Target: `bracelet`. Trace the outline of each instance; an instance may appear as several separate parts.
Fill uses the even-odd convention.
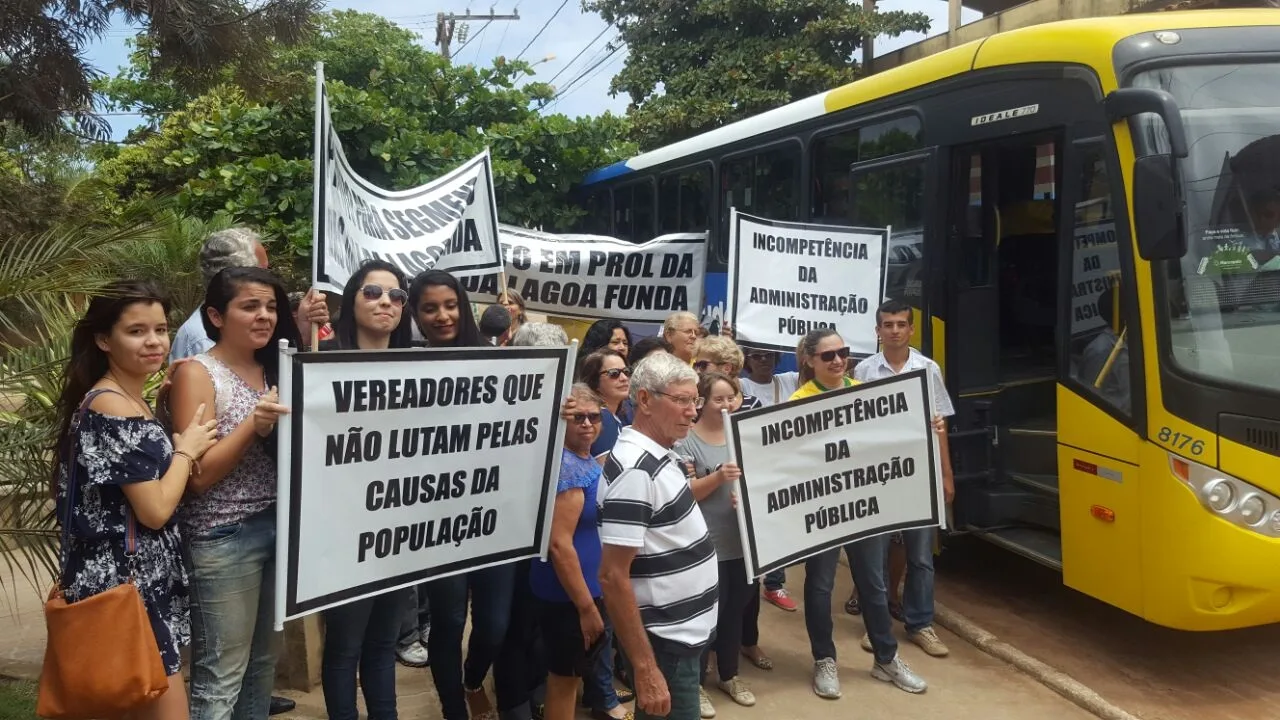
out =
[[[201,473],[201,468],[199,462],[189,454],[184,451],[179,450],[175,450],[173,454],[176,456],[180,456],[186,458],[190,464],[190,476],[197,479]]]

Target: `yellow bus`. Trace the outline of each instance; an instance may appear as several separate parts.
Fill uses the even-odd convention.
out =
[[[708,231],[709,257],[703,323],[715,325],[723,312],[729,207],[775,219],[893,227],[886,294],[915,308],[915,345],[942,365],[958,411],[951,428],[957,480],[955,527],[1061,570],[1066,585],[1160,625],[1193,631],[1235,628],[1280,622],[1280,235],[1280,10],[1174,11],[1069,21],[1024,28],[967,44],[598,170],[577,189],[589,214],[578,229],[643,241],[665,231]]]

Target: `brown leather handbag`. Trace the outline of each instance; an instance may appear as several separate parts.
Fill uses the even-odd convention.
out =
[[[68,473],[66,512],[62,520],[61,570],[59,582],[54,586],[44,607],[48,634],[46,650],[38,691],[36,712],[39,717],[51,720],[93,720],[99,718],[117,718],[161,696],[169,687],[168,679],[141,594],[133,578],[137,547],[137,524],[126,502],[126,556],[130,564],[130,578],[123,584],[70,604],[63,595],[72,521],[78,491],[77,464],[72,456],[84,411],[97,392],[89,393],[78,410],[63,459]]]

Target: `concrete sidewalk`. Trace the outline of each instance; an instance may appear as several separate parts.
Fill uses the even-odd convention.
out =
[[[843,603],[852,587],[846,566],[840,565],[833,602],[843,698],[835,701],[820,700],[810,689],[812,663],[802,612],[787,613],[766,604],[761,609],[762,646],[774,661],[775,670],[761,671],[743,662],[742,676],[758,698],[756,707],[740,708],[714,686],[708,690],[719,715],[724,720],[813,718],[831,712],[864,720],[906,720],[923,717],[945,717],[949,720],[1022,720],[1036,718],[1069,720],[1093,716],[1002,661],[993,658],[939,627],[939,633],[952,650],[950,658],[931,659],[906,641],[900,624],[897,629],[903,656],[931,685],[926,693],[913,696],[868,676],[872,657],[857,646],[863,630],[861,620],[843,613]],[[13,577],[7,568],[0,567],[8,598],[0,607],[0,674],[34,679],[38,675],[43,653],[44,628],[40,597],[23,576]],[[439,718],[439,707],[428,670],[402,668],[398,668],[399,714],[406,719]],[[282,692],[298,702],[297,710],[280,718],[326,718],[323,697],[318,689],[310,693]],[[790,569],[787,583],[799,600],[803,583],[803,569]]]

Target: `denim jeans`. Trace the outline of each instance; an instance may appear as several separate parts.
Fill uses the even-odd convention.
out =
[[[613,683],[615,655],[613,629],[607,613],[601,612],[605,627],[601,650],[597,658],[591,675],[583,678],[583,702],[593,710],[607,712],[618,706],[620,702]]]
[[[444,720],[468,720],[468,710],[463,687],[475,689],[481,686],[503,644],[508,627],[516,567],[510,563],[428,582],[427,589],[432,616],[429,644],[431,655],[431,672],[440,700]],[[472,627],[464,668],[462,644],[468,605],[468,592],[470,596]]]
[[[854,542],[846,546],[862,612],[861,616],[873,647],[876,661],[883,664],[892,661],[897,653],[898,645],[892,631],[892,618],[889,612],[886,582],[886,563],[889,541],[889,535],[879,535]],[[825,606],[830,613],[830,602]],[[806,613],[810,608],[806,600]]]
[[[904,623],[908,633],[915,633],[932,626],[934,618],[934,554],[935,528],[903,530],[903,542],[907,560],[907,565],[903,596]]]
[[[190,682],[190,720],[264,720],[268,714],[281,635],[273,631],[276,523],[274,506],[241,521],[187,537],[183,546],[191,577],[190,591],[192,636]]]
[[[364,696],[369,720],[396,720],[395,650],[401,617],[410,597],[403,589],[324,610],[325,630],[321,675],[327,713],[330,720],[359,720],[356,697],[357,669],[359,673],[359,684]]]
[[[766,574],[764,578],[764,587],[766,591],[775,591],[784,587],[785,581],[786,568],[780,568]]]
[[[639,720],[657,720],[661,718],[668,720],[700,720],[700,700],[701,652],[675,651],[664,648],[662,641],[650,636],[658,668],[665,678],[671,701],[671,709],[669,714],[665,716],[650,715],[637,707],[635,717]]]
[[[744,618],[751,594],[759,595],[758,583],[746,584],[745,579],[746,572],[743,557],[718,562],[719,603],[716,636],[701,655],[700,676],[704,678],[709,662],[709,653],[715,651],[717,658],[717,669],[720,681],[726,681],[738,675],[741,649],[744,644],[743,637]]]
[[[405,590],[406,600],[398,635],[398,647],[405,648],[420,640],[422,630],[430,626],[430,605],[426,589],[427,583],[422,583]]]
[[[837,655],[833,634],[834,630],[831,607],[831,599],[839,557],[839,549],[832,549],[806,559],[806,573],[804,585],[804,618],[814,661],[826,658],[836,659]]]
[[[496,699],[495,705],[501,720],[532,720],[532,705],[539,702],[538,695],[546,696],[536,691],[546,682],[547,670],[537,625],[537,602],[529,582],[530,559],[514,563],[512,600],[508,626],[501,650],[493,662],[494,687]]]

